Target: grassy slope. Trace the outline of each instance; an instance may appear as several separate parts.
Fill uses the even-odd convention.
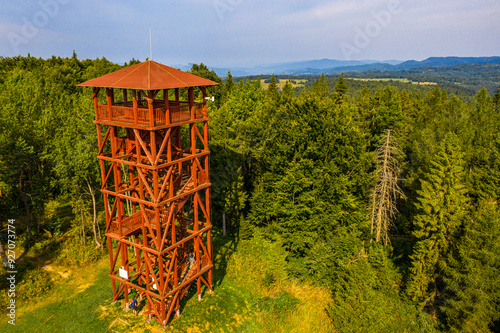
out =
[[[34,248],[25,253],[20,247],[15,251],[50,274],[54,286],[46,294],[40,295],[28,302],[16,298],[16,327],[8,323],[4,308],[0,309],[0,332],[32,332],[41,333],[72,332],[226,332],[332,332],[329,320],[324,310],[330,299],[327,292],[321,289],[289,280],[276,282],[271,286],[263,284],[264,276],[269,273],[284,275],[284,251],[280,245],[260,238],[254,242],[241,242],[230,236],[223,236],[214,230],[214,293],[203,290],[202,302],[197,301],[195,286],[190,289],[189,297],[184,298],[181,304],[181,316],[172,320],[164,331],[157,322],[147,323],[144,315],[134,316],[131,311],[126,313],[123,299],[111,305],[112,294],[109,273],[109,260],[106,256],[92,263],[91,252],[77,252],[84,249],[77,244],[65,243],[59,238],[49,237],[38,250]],[[284,291],[298,301],[298,305],[287,311],[277,308],[273,311],[262,310],[263,299],[268,304],[273,304]],[[88,259],[89,264],[77,266],[64,257],[70,252],[75,256],[82,256]],[[275,261],[279,257],[281,261]]]
[[[0,325],[0,332],[106,332],[163,332],[157,323],[148,324],[143,316],[135,316],[130,312],[123,311],[123,301],[111,305],[111,282],[108,276],[108,260],[104,258],[91,267],[83,267],[71,271],[68,277],[57,282],[53,290],[47,296],[43,296],[28,304],[22,304],[17,310],[16,326],[9,325],[3,319]],[[245,289],[237,287],[230,279],[225,278],[212,294],[204,294],[201,302],[196,301],[196,297],[191,297],[184,306],[182,314],[179,318],[173,320],[166,331],[171,332],[249,332],[262,330],[252,310],[252,296]],[[56,266],[55,270],[62,268]]]

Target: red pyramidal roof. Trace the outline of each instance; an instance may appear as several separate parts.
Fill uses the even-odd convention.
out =
[[[159,63],[149,60],[138,64],[134,65],[100,77],[78,84],[78,86],[115,88],[130,89],[152,90],[161,89],[218,85],[218,83]]]

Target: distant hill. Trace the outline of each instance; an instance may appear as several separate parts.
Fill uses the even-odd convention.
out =
[[[351,68],[366,66],[369,68],[380,64],[385,65],[397,65],[403,62],[399,60],[387,60],[383,61],[373,60],[358,60],[360,61],[325,59],[318,60],[311,60],[291,62],[278,63],[261,65],[253,67],[224,67],[226,68],[211,67],[217,74],[222,77],[226,76],[229,70],[234,77],[267,74],[274,74],[278,75],[289,74],[303,74],[307,73],[314,74],[321,73],[334,68],[353,67]],[[179,67],[183,70],[188,70],[192,65]]]
[[[415,68],[426,67],[441,67],[457,65],[468,64],[500,64],[500,57],[495,57],[431,57],[425,60],[419,62],[411,60],[402,63],[395,66],[394,70],[406,70]]]
[[[494,57],[432,57],[421,61],[409,60],[395,65],[386,63],[375,63],[359,65],[340,66],[319,70],[308,68],[306,68],[301,71],[296,71],[292,74],[319,74],[323,73],[328,74],[334,74],[344,72],[356,72],[360,73],[370,71],[378,71],[382,72],[387,71],[398,71],[409,70],[419,68],[424,68],[433,67],[440,68],[450,66],[469,64],[500,64],[500,59],[499,55]]]
[[[493,57],[431,57],[422,61],[408,60],[409,61],[391,60],[380,61],[374,60],[361,60],[357,61],[326,59],[289,62],[261,65],[253,67],[234,67],[218,68],[210,67],[220,76],[224,78],[229,70],[234,77],[257,75],[261,74],[292,75],[317,75],[322,73],[329,74],[334,74],[344,72],[355,72],[360,73],[368,71],[399,71],[408,70],[425,67],[435,67],[439,68],[449,66],[469,64],[500,64],[500,56]],[[192,66],[183,66],[179,69],[187,70]]]

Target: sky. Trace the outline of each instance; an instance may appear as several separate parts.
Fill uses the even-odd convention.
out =
[[[134,58],[143,61],[150,57],[149,26],[151,26],[152,59],[171,66],[202,62],[212,67],[249,67],[257,65],[316,59],[359,60],[421,60],[434,56],[500,56],[500,0],[308,0],[162,0],[147,0],[143,1],[119,0],[33,0],[11,1],[4,0],[0,6],[0,56],[7,57],[30,54],[37,57],[48,58],[52,56],[70,57],[74,50],[79,59],[106,57],[110,62],[123,63]]]

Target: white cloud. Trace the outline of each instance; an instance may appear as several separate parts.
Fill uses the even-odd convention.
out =
[[[349,42],[353,40],[356,28],[364,28],[373,18],[372,12],[387,9],[392,0],[274,0],[218,0],[233,7],[225,12],[222,19],[214,6],[214,0],[197,0],[171,1],[150,0],[145,2],[112,0],[108,1],[87,0],[83,1],[68,1],[24,50],[34,55],[57,54],[66,49],[75,49],[80,57],[104,56],[113,61],[126,61],[133,57],[145,58],[149,54],[148,24],[153,26],[153,54],[156,59],[171,63],[202,61],[222,65],[229,62],[256,63],[319,58],[342,58],[339,45],[343,41]],[[500,44],[495,42],[500,29],[500,7],[497,0],[440,0],[399,0],[404,10],[401,14],[393,16],[391,21],[358,57],[365,58],[413,58],[417,52],[431,56],[461,49],[465,53],[471,51],[469,45],[478,45],[477,36],[486,36],[491,40],[482,47],[475,47],[483,52],[500,54]],[[22,16],[31,17],[39,8],[38,0],[30,0],[19,5],[7,6],[0,16],[0,45],[6,56],[16,55],[10,51],[6,33],[21,30]]]

